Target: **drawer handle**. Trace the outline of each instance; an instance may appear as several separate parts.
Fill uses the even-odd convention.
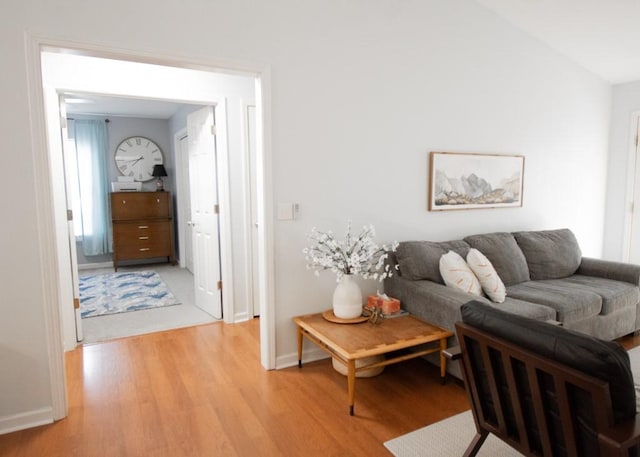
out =
[[[147,240],[150,238],[147,236],[141,236],[140,235],[139,240]]]
[[[148,251],[151,249],[149,248],[139,248],[139,251]]]
[[[139,229],[147,229],[150,227],[146,225],[142,225],[144,226],[138,226]]]

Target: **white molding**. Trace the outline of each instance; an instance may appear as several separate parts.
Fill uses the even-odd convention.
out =
[[[35,187],[38,241],[39,239],[43,295],[42,300],[49,368],[51,399],[51,412],[54,420],[66,417],[68,408],[66,389],[62,327],[60,311],[57,263],[55,217],[51,192],[51,179],[49,169],[49,157],[44,106],[44,97],[42,85],[41,54],[43,43],[25,32],[25,51],[27,63],[27,82],[28,88],[33,161],[35,174]]]
[[[302,357],[302,361],[303,365],[309,363],[330,358],[330,355],[325,351],[317,347],[314,347],[308,350],[303,350]],[[298,365],[298,357],[297,353],[291,353],[278,357],[276,367],[278,369],[282,369],[292,367]]]
[[[215,137],[216,145],[216,157],[218,192],[219,216],[220,258],[222,281],[228,285],[222,287],[222,299],[223,319],[225,323],[233,323],[235,315],[233,285],[233,240],[231,226],[230,184],[229,165],[229,155],[227,114],[227,101],[225,97],[215,104],[215,121],[217,132]]]
[[[42,408],[39,409],[9,416],[0,417],[0,435],[39,426],[54,423],[52,408]]]
[[[640,202],[634,203],[636,183],[637,169],[639,165],[638,158],[636,154],[635,136],[638,131],[638,127],[640,124],[640,111],[636,111],[631,114],[629,134],[629,150],[627,162],[627,187],[624,210],[624,216],[622,256],[622,262],[630,262],[630,257],[632,245],[632,237],[633,213],[635,204],[640,205]],[[634,209],[640,212],[640,207]]]
[[[76,55],[134,62],[211,72],[216,72],[229,74],[258,76],[265,70],[266,66],[237,60],[214,58],[202,59],[155,52],[149,52],[139,49],[115,47],[110,43],[104,43],[80,41],[58,38],[35,33],[25,32],[38,44],[41,51],[47,51],[56,52],[62,50],[66,53]]]
[[[94,263],[78,264],[77,267],[79,271],[81,270],[85,270],[101,268],[112,268],[113,266],[113,262],[98,262]]]
[[[253,317],[250,313],[246,311],[242,311],[235,314],[233,318],[234,322],[234,323],[238,323],[248,321],[252,319],[253,319]]]
[[[178,212],[177,216],[178,222],[178,240],[179,250],[178,255],[179,261],[179,265],[182,269],[186,267],[185,238],[185,231],[189,229],[187,225],[187,218],[185,214],[185,189],[187,185],[185,178],[185,173],[182,164],[183,159],[180,144],[181,140],[187,136],[187,128],[185,127],[174,133],[174,165],[176,180],[175,179],[176,201]]]
[[[58,39],[25,32],[25,51],[27,63],[27,79],[31,128],[32,150],[35,173],[36,212],[38,219],[38,235],[43,283],[43,312],[45,323],[52,403],[53,420],[61,419],[67,415],[66,379],[64,366],[60,312],[60,305],[56,300],[58,293],[54,216],[50,192],[51,184],[47,165],[49,161],[44,113],[44,99],[42,88],[41,52],[45,50],[70,52],[82,55],[208,71],[219,71],[235,74],[250,74],[258,79],[256,100],[261,117],[258,153],[261,159],[263,175],[260,184],[264,197],[260,214],[261,225],[260,232],[261,295],[260,346],[262,365],[267,369],[275,368],[276,363],[274,264],[271,133],[271,80],[270,67],[226,60],[214,59],[203,60],[114,47],[110,45],[89,43]]]
[[[258,202],[258,219],[262,222],[258,228],[260,273],[260,309],[261,363],[265,369],[276,369],[275,282],[274,222],[272,154],[271,91],[271,70],[268,66],[261,71],[256,85],[257,147],[258,170],[262,172],[258,174],[257,188],[261,190],[262,200]]]
[[[236,165],[240,165],[240,177],[244,194],[244,211],[240,213],[243,221],[242,228],[242,243],[245,248],[242,253],[243,261],[236,264],[239,265],[245,264],[242,274],[242,288],[241,292],[245,298],[245,311],[237,311],[236,316],[242,316],[246,314],[249,318],[253,318],[254,314],[254,303],[257,299],[253,297],[253,278],[255,277],[258,266],[254,265],[253,259],[254,249],[257,253],[257,247],[253,241],[253,218],[252,213],[253,193],[255,186],[251,174],[249,151],[249,130],[247,114],[248,101],[244,99],[239,103],[240,109],[239,124],[241,133],[240,138],[240,151],[239,162],[236,158]],[[255,107],[255,99],[251,105]],[[238,179],[237,171],[234,178]],[[239,218],[236,212],[236,220]],[[236,285],[237,290],[241,288]],[[239,254],[236,258],[240,258]]]
[[[247,295],[250,299],[250,303],[248,312],[252,317],[260,315],[260,293],[258,285],[258,281],[260,265],[258,261],[258,216],[255,210],[258,204],[256,158],[258,153],[257,149],[257,140],[253,145],[252,149],[250,134],[257,135],[256,131],[250,132],[250,123],[249,108],[253,108],[254,128],[256,121],[256,100],[251,103],[242,102],[242,116],[244,120],[244,144],[245,176],[248,183],[248,203],[246,207],[245,217],[248,223],[245,231],[246,243],[251,248],[247,252],[247,270],[249,277]]]

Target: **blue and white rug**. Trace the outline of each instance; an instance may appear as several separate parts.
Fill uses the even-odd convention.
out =
[[[79,281],[80,309],[82,318],[94,317],[103,315],[127,312],[179,304],[179,302],[168,289],[165,283],[155,271],[138,271],[134,272],[124,272],[108,274],[88,275],[80,276]]]

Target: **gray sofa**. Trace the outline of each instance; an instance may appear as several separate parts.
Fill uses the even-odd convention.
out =
[[[443,242],[415,241],[401,242],[395,252],[390,255],[388,261],[397,273],[384,281],[385,293],[400,300],[403,309],[441,327],[452,330],[455,323],[461,319],[460,308],[463,304],[475,299],[512,313],[539,320],[559,321],[564,327],[606,340],[612,340],[640,330],[640,266],[583,257],[575,235],[568,229],[507,233],[503,232],[469,236],[461,240]],[[507,296],[503,303],[494,303],[484,296],[479,297],[445,285],[439,270],[439,258],[451,249],[465,258],[470,247],[477,249],[487,257],[506,286]],[[459,377],[459,371],[455,368],[450,372]]]

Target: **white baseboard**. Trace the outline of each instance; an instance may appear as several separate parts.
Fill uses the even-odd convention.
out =
[[[83,264],[77,264],[78,270],[96,269],[99,268],[109,268],[113,267],[113,262],[108,261],[108,262],[93,263]]]
[[[253,319],[253,318],[249,313],[245,311],[245,312],[236,313],[234,316],[233,321],[235,323],[245,322]]]
[[[0,417],[0,435],[9,433],[34,427],[53,423],[53,411],[51,407],[8,416]]]
[[[319,360],[325,359],[331,357],[328,353],[316,347],[309,350],[303,350],[302,359],[303,364],[313,362]],[[298,357],[297,353],[291,353],[283,356],[277,357],[276,362],[276,369],[281,369],[299,365],[298,364]]]

